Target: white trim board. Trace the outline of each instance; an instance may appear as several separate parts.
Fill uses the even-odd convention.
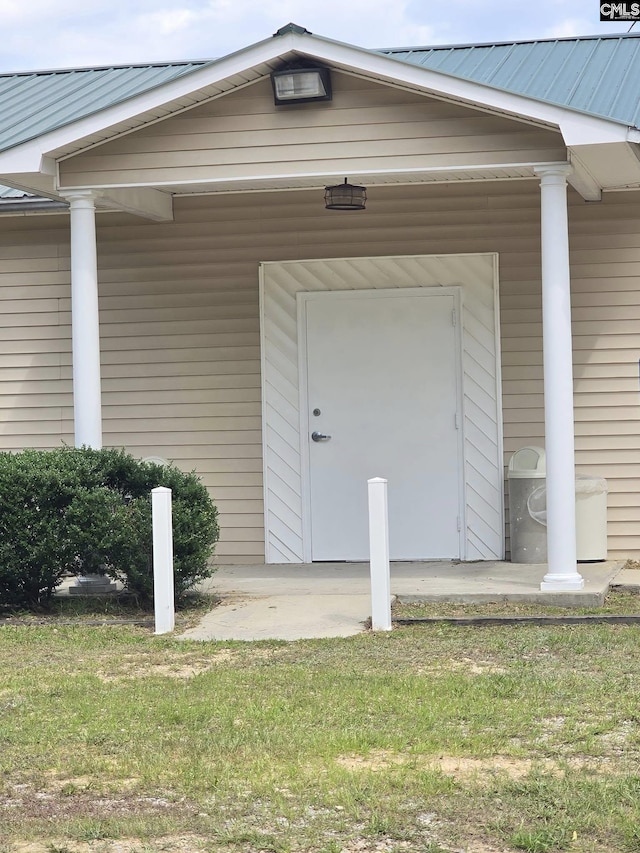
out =
[[[303,479],[302,418],[300,408],[301,386],[297,313],[297,293],[327,290],[363,290],[414,287],[459,287],[462,295],[461,328],[464,455],[464,479],[463,560],[500,559],[504,556],[504,519],[500,361],[498,325],[498,258],[494,253],[477,254],[312,260],[262,263],[260,267],[260,296],[266,563],[297,563],[310,561],[311,555]]]

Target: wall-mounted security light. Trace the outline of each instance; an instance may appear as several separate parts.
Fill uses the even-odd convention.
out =
[[[329,101],[332,97],[331,82],[329,69],[318,67],[300,67],[298,68],[287,68],[272,72],[271,78],[274,94],[275,105],[316,101]]]

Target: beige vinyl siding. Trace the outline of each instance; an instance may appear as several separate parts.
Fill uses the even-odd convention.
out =
[[[499,252],[505,458],[522,445],[543,443],[540,265],[539,248],[539,189],[535,180],[510,183],[370,188],[368,210],[357,214],[324,211],[321,191],[177,199],[175,223],[152,223],[106,213],[98,218],[105,444],[130,448],[137,456],[159,455],[201,475],[221,509],[220,561],[261,561],[264,554],[258,301],[258,263],[271,260],[481,252]],[[610,553],[615,556],[637,555],[640,550],[640,398],[638,380],[640,346],[640,207],[631,193],[607,195],[601,204],[587,204],[570,192],[578,470],[607,477],[609,484]],[[72,442],[68,234],[66,217],[0,218],[0,441],[3,449],[59,446],[61,441]]]
[[[48,448],[60,446],[61,441],[72,442],[72,399],[70,375],[70,318],[67,308],[69,298],[68,235],[52,227],[53,219],[34,219],[2,218],[0,222],[0,450],[15,450],[27,445]],[[37,232],[31,235],[25,228],[34,224]]]
[[[381,170],[397,171],[520,162],[562,160],[567,156],[560,134],[468,108],[336,73],[334,77],[334,97],[330,103],[302,105],[294,109],[274,107],[270,82],[266,80],[60,162],[60,184],[70,187],[135,183],[174,184],[183,181],[215,181],[239,179],[258,174],[263,177],[312,173],[345,174]]]
[[[250,264],[244,264],[244,273],[238,281],[238,259],[222,260],[219,242],[211,238],[211,222],[193,223],[187,217],[165,229],[137,220],[121,220],[107,215],[100,219],[99,242],[105,443],[126,445],[135,455],[164,457],[185,470],[196,470],[207,485],[220,511],[222,532],[216,555],[222,561],[261,561],[264,555],[258,305],[257,286],[250,286]]]

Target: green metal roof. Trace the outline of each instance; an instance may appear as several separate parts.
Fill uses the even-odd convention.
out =
[[[64,70],[60,71],[0,74],[0,150],[5,150],[121,102],[200,68],[205,62],[185,62],[158,65],[154,64],[135,66]]]
[[[497,88],[621,122],[636,127],[640,126],[640,33],[622,34],[525,42],[387,49],[379,51],[400,60]]]
[[[5,186],[0,186],[0,212],[5,213],[17,210],[33,209],[44,210],[59,209],[67,206],[66,203],[56,201],[50,198],[46,198]]]
[[[22,198],[31,195],[23,191],[8,187],[0,186],[0,200],[9,199],[13,200]]]

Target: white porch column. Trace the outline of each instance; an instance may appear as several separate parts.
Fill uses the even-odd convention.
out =
[[[80,447],[84,445],[97,449],[102,448],[101,387],[96,240],[95,213],[95,194],[90,191],[78,191],[65,194],[70,203],[71,235],[72,331],[72,351],[75,447]]]
[[[584,580],[577,570],[576,550],[574,426],[569,244],[568,237],[567,181],[571,166],[560,164],[536,169],[541,178],[541,221],[545,438],[547,470],[547,537],[548,571],[541,584],[541,591],[578,590],[583,588]]]

